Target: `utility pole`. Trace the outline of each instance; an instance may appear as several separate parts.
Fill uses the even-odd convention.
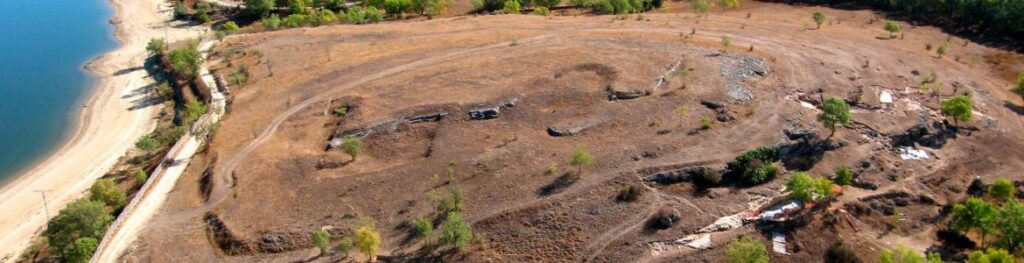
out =
[[[52,191],[47,189],[45,190],[34,190],[34,192],[37,192],[41,194],[42,196],[43,201],[44,215],[45,215],[47,220],[50,218],[48,212],[46,193],[47,192]]]

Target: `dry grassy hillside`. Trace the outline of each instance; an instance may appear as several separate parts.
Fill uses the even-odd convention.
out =
[[[308,234],[325,226],[336,241],[351,234],[364,217],[374,219],[383,239],[381,259],[391,261],[517,262],[528,261],[670,262],[719,261],[730,238],[746,233],[766,242],[772,259],[779,262],[817,262],[834,240],[841,238],[865,259],[873,259],[880,249],[899,242],[919,251],[943,245],[935,239],[947,204],[961,201],[972,178],[1022,180],[1024,111],[1019,97],[1010,94],[1007,72],[1020,70],[1019,56],[953,38],[949,53],[941,59],[924,46],[944,42],[948,36],[935,28],[904,25],[905,38],[890,40],[873,13],[767,4],[697,18],[679,3],[671,3],[667,11],[620,19],[614,16],[553,16],[507,15],[463,16],[422,21],[293,29],[228,37],[213,59],[222,75],[244,66],[250,74],[247,84],[231,87],[231,109],[207,149],[193,160],[167,205],[128,257],[132,261],[329,262],[366,260],[359,253],[319,255]],[[662,244],[694,233],[722,217],[747,211],[751,205],[779,196],[783,180],[796,170],[827,177],[839,166],[852,166],[864,188],[846,187],[830,207],[786,224],[752,224],[710,233],[710,250]],[[658,183],[659,174],[703,167],[719,169],[742,152],[766,145],[784,149],[778,177],[753,188],[728,185],[705,188],[690,182]],[[439,218],[433,197],[445,195],[454,184],[464,190],[464,213],[478,237],[462,252],[427,244],[413,235],[410,221],[417,217]],[[828,130],[815,120],[821,96],[853,100],[852,123],[827,140]],[[941,128],[940,100],[967,90],[973,94],[975,116],[957,132]],[[341,134],[363,134],[363,153],[354,161],[338,150],[326,150],[330,139]],[[577,146],[585,146],[595,159],[579,176],[569,162]],[[768,240],[773,232],[787,233],[787,255],[773,253]],[[898,156],[900,146],[909,144],[928,153],[929,159],[905,160]],[[663,209],[678,212],[679,221],[664,229],[651,217]],[[826,12],[830,21],[819,30],[804,30],[815,10]],[[497,118],[473,121],[469,111],[497,107]],[[631,185],[644,192],[634,201],[616,200],[621,190]],[[786,135],[809,128],[821,137],[805,140]],[[891,209],[897,209],[903,218],[890,230]],[[892,92],[894,103],[881,103],[882,92]],[[344,117],[331,113],[341,105],[348,109]],[[728,37],[732,44],[723,50],[722,37]]]

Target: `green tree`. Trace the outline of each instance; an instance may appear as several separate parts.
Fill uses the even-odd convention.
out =
[[[392,15],[397,17],[400,16],[407,11],[412,7],[412,3],[408,0],[385,0],[384,5],[385,10],[387,14]]]
[[[336,23],[338,20],[337,15],[332,11],[328,9],[324,9],[316,13],[316,23],[318,26],[321,25],[326,25]]]
[[[464,201],[464,196],[462,190],[457,184],[451,187],[449,194],[445,196],[438,200],[438,203],[436,208],[437,212],[444,214],[447,213],[461,211]]]
[[[579,8],[591,8],[594,2],[593,0],[569,0],[571,5],[574,7]]]
[[[825,16],[822,12],[818,11],[815,11],[812,16],[816,24],[818,29],[820,29],[821,25],[825,22],[826,17]]]
[[[352,238],[348,237],[341,239],[337,248],[339,252],[343,254],[347,257],[349,252],[351,251],[354,246],[354,243]]]
[[[558,6],[560,4],[561,4],[562,0],[532,0],[533,4],[539,7],[544,7],[547,9]]]
[[[692,0],[691,3],[692,7],[697,14],[698,12],[698,16],[702,15],[707,16],[706,13],[709,11],[710,7],[710,3],[706,0]]]
[[[854,175],[850,168],[846,166],[842,166],[837,168],[835,172],[834,183],[840,185],[844,185],[842,186],[848,185],[853,181]]]
[[[424,11],[423,11],[426,16],[431,17],[443,14],[447,12],[449,4],[450,4],[450,0],[426,0],[427,4]]]
[[[66,207],[60,211],[58,215],[49,221],[46,230],[42,233],[47,239],[49,246],[56,251],[62,251],[74,241],[86,237],[97,239],[97,240],[102,238],[107,227],[113,219],[108,209],[100,202],[87,199],[78,199],[71,203]]]
[[[925,263],[925,258],[921,255],[914,251],[902,245],[898,245],[895,249],[883,249],[879,255],[878,262],[881,263]]]
[[[197,100],[192,99],[187,101],[184,108],[183,113],[186,123],[194,123],[201,116],[207,112],[206,107],[201,103]]]
[[[318,247],[321,255],[325,255],[325,254],[329,253],[330,234],[325,230],[316,230],[311,233],[311,239],[314,245]]]
[[[239,26],[233,21],[227,21],[221,26],[221,30],[229,34],[233,34],[239,30]]]
[[[152,151],[154,150],[159,146],[158,143],[152,136],[148,135],[144,135],[144,136],[140,138],[136,141],[135,146],[135,147],[144,151]]]
[[[171,67],[176,76],[185,80],[191,80],[197,77],[201,63],[203,62],[203,58],[196,48],[198,44],[193,41],[189,43],[189,45],[172,50],[168,55],[171,65]]]
[[[412,225],[413,225],[416,231],[417,235],[427,241],[433,230],[433,223],[430,219],[423,217],[417,217],[412,221]]]
[[[889,32],[889,36],[891,39],[895,39],[900,31],[900,26],[897,22],[893,21],[886,21],[883,28],[887,31]]]
[[[307,15],[306,1],[302,0],[289,0],[288,2],[288,6],[289,14],[292,15]]]
[[[942,259],[940,254],[936,252],[930,252],[926,254],[926,262],[929,263],[943,263]]]
[[[1010,255],[1008,251],[1000,249],[989,248],[983,251],[977,250],[971,253],[968,258],[967,263],[1015,263],[1014,257]]]
[[[998,218],[996,223],[999,227],[1000,234],[997,243],[1000,247],[1008,249],[1009,251],[1017,253],[1024,252],[1024,207],[1015,199],[1010,199],[1005,203],[1003,208],[999,212]]]
[[[282,21],[281,21],[280,17],[276,14],[272,14],[267,17],[263,18],[262,24],[266,30],[276,30],[280,29]]]
[[[583,145],[578,145],[574,151],[571,160],[570,164],[577,167],[578,171],[577,175],[582,177],[582,167],[585,165],[589,165],[593,163],[594,158]]]
[[[96,201],[103,203],[115,210],[123,207],[126,201],[126,193],[121,189],[118,186],[112,179],[100,179],[94,183],[90,189],[90,199]]]
[[[355,248],[365,255],[370,258],[370,262],[376,262],[377,254],[380,248],[381,237],[372,220],[365,220],[364,225],[357,229],[354,234],[354,242]]]
[[[138,169],[134,175],[136,181],[139,186],[143,185],[148,179],[149,176],[148,175],[144,170]]]
[[[439,240],[452,246],[457,250],[463,248],[471,239],[473,235],[471,226],[463,220],[462,214],[458,212],[449,212],[445,220],[442,224],[442,227]]]
[[[803,172],[797,172],[792,175],[785,183],[788,192],[790,197],[796,199],[800,200],[805,203],[819,200],[830,197],[833,193],[832,186],[832,182],[823,178],[812,178],[807,174]]]
[[[520,13],[521,7],[521,5],[518,0],[508,0],[504,2],[503,7],[503,11],[508,14],[516,14]]]
[[[971,197],[966,200],[963,204],[958,204],[953,207],[952,214],[952,220],[949,226],[953,229],[965,233],[974,228],[980,234],[982,248],[984,247],[987,235],[993,232],[997,213],[996,207],[980,199]]]
[[[253,16],[260,17],[267,17],[275,5],[274,0],[244,0],[244,10],[249,14]]]
[[[998,178],[993,184],[989,186],[988,190],[988,194],[993,197],[1002,200],[1010,198],[1014,196],[1016,190],[1012,182],[1004,178]]]
[[[719,0],[719,4],[722,8],[723,12],[727,9],[737,8],[740,4],[740,0]]]
[[[533,14],[536,15],[545,16],[549,16],[550,14],[550,10],[546,7],[538,7],[534,9]]]
[[[213,6],[207,2],[199,2],[195,4],[195,9],[196,13],[195,16],[197,20],[204,24],[209,22],[212,20],[208,14],[213,10]]]
[[[726,36],[722,36],[721,39],[721,43],[723,47],[723,52],[726,52],[729,46],[731,46],[731,44],[732,42],[730,37]]]
[[[381,22],[383,19],[381,12],[375,7],[371,6],[366,8],[365,13],[366,21],[370,23],[376,23]]]
[[[89,237],[77,238],[69,247],[64,250],[62,259],[68,263],[85,263],[89,262],[99,243],[96,238]]]
[[[953,117],[954,121],[954,126],[957,127],[959,121],[969,121],[972,116],[972,100],[970,96],[966,95],[959,95],[941,102],[941,112],[943,115]]]
[[[167,46],[164,39],[162,38],[151,38],[147,45],[146,49],[151,55],[156,56],[161,55],[165,51]]]
[[[350,155],[352,161],[355,161],[361,151],[362,147],[362,141],[360,137],[349,135],[342,138],[342,142],[339,148],[346,154]]]
[[[817,115],[817,120],[823,123],[831,132],[829,138],[833,137],[835,133],[837,124],[848,124],[850,120],[850,106],[843,100],[836,97],[830,97],[823,102],[822,107],[822,112]]]
[[[1014,87],[1011,91],[1020,96],[1022,100],[1023,103],[1024,101],[1024,72],[1020,72],[1018,78],[1018,82],[1015,88]]]
[[[763,243],[747,235],[743,235],[734,239],[733,239],[728,246],[726,252],[726,262],[731,263],[767,263],[771,262],[770,258],[768,257],[766,248]]]

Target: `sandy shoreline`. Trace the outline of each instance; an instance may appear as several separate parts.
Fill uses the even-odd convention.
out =
[[[164,37],[165,33],[171,42],[198,35],[200,31],[193,28],[164,28],[163,21],[170,16],[170,7],[162,0],[110,0],[114,15],[113,21],[121,21],[116,25],[115,36],[121,45],[115,49],[87,63],[84,67],[95,75],[94,87],[86,96],[74,128],[57,149],[5,184],[0,191],[0,209],[5,215],[0,221],[0,261],[13,261],[46,223],[41,196],[36,190],[50,190],[47,194],[49,215],[53,216],[70,201],[81,196],[94,181],[108,171],[126,151],[132,148],[135,140],[153,129],[155,125],[154,115],[159,111],[159,105],[144,105],[136,103],[144,101],[153,81],[141,67],[146,57],[145,44],[152,38]]]

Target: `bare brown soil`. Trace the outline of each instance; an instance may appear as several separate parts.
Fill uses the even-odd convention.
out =
[[[944,59],[925,49],[925,43],[937,45],[948,37],[936,28],[905,26],[905,39],[889,40],[872,12],[823,9],[831,21],[820,30],[803,30],[816,9],[772,4],[753,4],[745,8],[698,19],[691,13],[650,13],[621,20],[611,16],[546,17],[518,15],[473,16],[356,26],[345,25],[232,36],[220,48],[240,51],[230,57],[221,52],[221,75],[244,65],[251,74],[247,84],[231,89],[231,109],[207,150],[194,159],[162,213],[127,258],[138,261],[253,262],[366,260],[355,253],[319,256],[307,234],[326,226],[336,239],[350,234],[363,218],[375,219],[383,237],[382,260],[467,262],[576,261],[624,262],[639,261],[719,261],[730,238],[747,233],[767,242],[772,231],[786,231],[791,255],[769,254],[779,262],[817,262],[835,239],[843,239],[868,260],[880,249],[898,242],[923,251],[934,243],[943,205],[962,199],[971,178],[1022,180],[1024,145],[1018,132],[1024,125],[1019,98],[1011,94],[1004,71],[1021,70],[1020,64],[990,62],[1005,52],[978,45],[954,46]],[[853,167],[863,182],[879,186],[876,191],[850,187],[829,207],[801,222],[778,225],[751,224],[712,235],[713,247],[708,250],[681,249],[653,256],[650,242],[679,239],[725,216],[748,210],[748,202],[777,195],[784,178],[797,169],[822,177],[843,165]],[[720,168],[736,155],[762,145],[780,146],[800,153],[780,162],[784,170],[775,180],[759,186],[700,189],[688,182],[664,185],[644,181],[659,172],[698,166]],[[456,182],[466,194],[464,211],[478,236],[470,247],[456,253],[443,246],[435,249],[412,237],[409,221],[419,216],[437,217],[430,195],[441,195]],[[829,132],[814,120],[817,110],[800,105],[818,103],[819,93],[855,101],[852,125],[838,130],[826,150],[809,150],[783,134],[788,127],[816,127],[823,138]],[[970,90],[975,100],[976,117],[957,132],[943,129],[933,137],[901,136],[914,127],[942,122],[937,110],[941,98]],[[363,153],[354,162],[337,150],[325,150],[332,136],[366,130]],[[596,158],[578,177],[568,159],[577,145],[585,145]],[[665,206],[680,212],[681,221],[661,230],[648,218]],[[908,142],[932,156],[922,160],[901,160],[895,144]],[[469,110],[502,105],[513,99],[515,106],[502,106],[496,119],[470,120]],[[615,199],[625,185],[643,185],[644,193],[633,203]],[[701,104],[702,100],[724,101],[730,121],[717,121],[719,113]],[[548,133],[548,128],[582,127],[574,135],[556,137]],[[897,103],[885,106],[877,100],[881,90],[892,91]],[[893,231],[887,223],[889,206],[903,217]],[[410,117],[446,112],[438,121],[411,122]],[[342,104],[350,108],[344,118],[331,113]],[[722,53],[721,36],[731,37],[732,46]],[[667,10],[683,10],[685,3],[672,2]],[[940,81],[921,85],[933,71]],[[701,119],[711,120],[711,129],[701,130]],[[670,70],[678,63],[688,76]],[[446,180],[449,166],[457,182]],[[769,69],[757,74],[757,61]],[[554,174],[546,172],[554,164],[560,169]],[[657,79],[668,72],[665,85]]]

